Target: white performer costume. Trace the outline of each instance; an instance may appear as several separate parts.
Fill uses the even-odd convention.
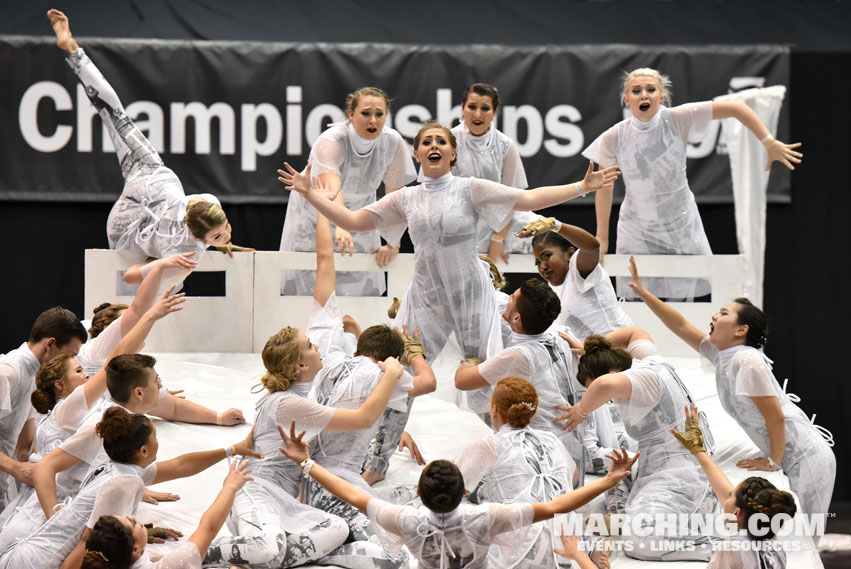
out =
[[[686,157],[687,141],[701,138],[712,119],[712,102],[682,104],[670,109],[663,106],[649,121],[643,122],[633,116],[611,127],[596,139],[581,155],[605,167],[617,164],[622,174],[626,190],[617,225],[617,254],[710,255],[711,251],[686,174]],[[658,297],[674,299],[688,299],[709,294],[711,285],[707,279],[678,279],[644,278],[644,286]],[[623,279],[618,279],[618,296],[630,298],[636,297]]]
[[[634,324],[624,311],[615,294],[609,275],[599,262],[588,275],[583,278],[576,266],[577,253],[570,258],[561,293],[561,312],[552,326],[565,326],[573,337],[582,340],[592,334],[604,335],[618,328],[633,326]]]
[[[64,428],[57,423],[57,416],[76,417],[78,426],[89,410],[85,402],[85,392],[81,387],[73,391],[68,397],[57,400],[53,409],[39,419],[36,425],[35,444],[36,451],[31,454],[29,460],[35,463],[59,446],[76,432],[76,428]],[[18,494],[0,515],[0,552],[15,539],[28,535],[38,527],[45,519],[33,486],[26,485],[21,488]],[[79,480],[75,480],[72,488],[65,488],[61,482],[57,488],[58,499],[63,499],[71,492],[75,492],[79,486]],[[6,525],[10,526],[7,532]]]
[[[122,193],[110,212],[107,222],[107,235],[110,248],[118,250],[138,262],[150,257],[161,258],[180,253],[196,252],[194,259],[198,261],[209,245],[191,235],[186,225],[186,205],[194,196],[219,203],[213,195],[186,196],[180,181],[174,172],[165,166],[157,152],[129,117],[114,90],[82,49],[78,48],[75,52],[67,56],[66,60],[84,87],[87,95],[99,113],[115,147],[125,183]]]
[[[705,514],[713,511],[717,502],[706,477],[697,461],[669,432],[669,428],[680,428],[685,422],[685,407],[690,399],[686,389],[671,366],[659,356],[654,343],[648,340],[638,340],[630,344],[626,350],[634,357],[631,368],[621,372],[631,381],[632,391],[629,399],[613,399],[615,407],[622,416],[629,436],[637,441],[641,457],[634,472],[635,480],[625,506],[625,513],[630,516],[649,515],[648,524],[653,525],[652,517],[657,514]],[[654,552],[652,547],[641,547],[637,544],[627,555],[640,559],[687,560],[709,560],[711,553],[707,539],[697,537],[692,540],[697,544],[694,551]]]
[[[109,356],[123,337],[122,333],[121,322],[123,316],[119,316],[104,329],[94,338],[90,338],[81,347],[75,358],[86,373],[92,376],[106,363]]]
[[[836,461],[834,453],[820,431],[791,399],[780,386],[772,373],[771,362],[762,351],[748,346],[736,346],[719,351],[710,343],[707,335],[700,344],[700,353],[716,367],[716,387],[722,407],[740,426],[765,456],[770,456],[771,447],[764,417],[751,397],[777,397],[784,416],[786,439],[781,467],[789,479],[791,489],[796,493],[803,512],[809,514],[819,514],[828,512],[836,475]]]
[[[395,327],[407,326],[409,330],[419,330],[427,354],[439,354],[453,330],[465,356],[487,358],[502,349],[501,326],[491,279],[485,264],[479,259],[476,247],[475,222],[480,218],[486,220],[493,230],[500,230],[509,220],[514,206],[522,190],[475,178],[458,178],[449,173],[437,178],[424,178],[423,184],[401,189],[366,207],[375,226],[389,243],[396,243],[407,227],[415,248],[414,277],[394,322]],[[487,396],[469,403],[476,413],[487,412]]]
[[[20,347],[0,356],[0,451],[11,458],[15,457],[15,450],[19,434],[28,418],[35,413],[30,402],[30,397],[35,388],[35,376],[41,364],[25,341]],[[0,510],[5,509],[7,502],[7,492],[10,484],[14,479],[9,474],[0,474]]]
[[[57,569],[79,542],[85,528],[93,528],[101,515],[133,515],[144,493],[145,486],[152,483],[156,476],[156,463],[144,468],[134,465],[109,461],[91,472],[84,481],[76,498],[56,513],[33,533],[4,551],[0,557],[0,569]]]
[[[122,405],[107,397],[100,398],[89,408],[85,408],[85,397],[83,388],[76,388],[61,406],[52,413],[57,430],[72,431],[72,435],[56,446],[81,461],[77,464],[57,474],[55,479],[57,500],[63,503],[75,497],[81,488],[81,484],[92,471],[110,460],[104,449],[102,438],[97,435],[96,427],[109,407]],[[28,535],[46,521],[37,493],[33,492],[19,507],[19,515],[14,516],[3,528],[0,534],[0,549],[19,539]],[[163,386],[157,395],[161,400],[168,392]],[[123,408],[129,413],[133,413],[130,409]],[[74,396],[79,391],[82,395]]]
[[[143,553],[142,556],[134,562],[130,569],[202,569],[202,564],[199,549],[194,543],[186,542],[169,549],[165,555],[156,562],[152,562],[147,552],[147,548]]]
[[[731,545],[729,549],[719,549],[713,556],[706,569],[786,569],[787,562],[786,553],[779,547],[772,547],[772,539],[764,542],[768,547],[756,549],[752,546],[756,544],[747,534],[747,530],[740,530],[738,535],[725,538]]]
[[[335,408],[358,409],[375,389],[384,373],[376,363],[366,356],[355,356],[350,336],[344,332],[342,317],[336,301],[336,294],[332,293],[323,307],[314,300],[306,334],[317,347],[322,358],[322,368],[315,379],[308,397],[320,404]],[[356,541],[340,548],[326,558],[325,562],[350,567],[353,563],[358,567],[393,567],[407,564],[407,555],[393,561],[374,536],[367,517],[349,504],[335,497],[310,478],[304,484],[304,494],[307,502],[320,510],[337,515],[347,523],[350,536]],[[366,429],[351,431],[321,432],[312,440],[311,457],[325,468],[366,492],[373,493],[361,476],[361,468],[378,421]],[[412,376],[406,370],[397,381],[386,408],[405,414],[409,410],[407,392],[414,387]]]
[[[399,133],[386,125],[376,140],[365,140],[358,135],[350,121],[331,125],[313,145],[308,162],[312,166],[311,175],[316,176],[325,173],[339,174],[341,181],[341,190],[345,206],[354,211],[376,201],[378,188],[383,181],[386,190],[402,187],[416,177],[410,150]],[[300,194],[293,192],[289,195],[280,248],[281,251],[315,251],[316,211]],[[368,272],[338,272],[336,290],[340,295],[377,296],[385,292],[385,277],[382,271]],[[282,277],[281,295],[312,295],[316,271],[284,270]],[[369,253],[381,245],[378,231],[351,234],[356,253]],[[398,239],[388,242],[395,246],[399,244],[401,233]]]
[[[576,466],[559,440],[552,433],[528,428],[514,428],[506,423],[490,437],[471,443],[460,454],[456,463],[463,476],[471,500],[477,503],[545,503],[573,490],[571,482]],[[510,544],[490,547],[488,567],[495,569],[530,569],[544,567],[572,567],[571,562],[553,553],[553,547],[561,547],[560,537],[561,531],[555,519],[538,523],[509,536],[503,535],[501,540]]]
[[[397,506],[372,497],[367,504],[367,513],[383,541],[391,546],[400,547],[405,544],[413,556],[417,558],[420,569],[448,569],[452,568],[483,569],[488,568],[488,551],[492,543],[508,545],[513,533],[504,541],[499,538],[500,534],[517,530],[532,523],[534,514],[532,504],[501,504],[473,505],[463,502],[453,511],[441,514],[433,512],[426,507]]]
[[[528,380],[536,389],[538,396],[538,408],[530,423],[531,428],[551,433],[559,439],[577,464],[584,464],[583,455],[583,434],[586,428],[582,426],[574,432],[565,431],[560,424],[554,423],[553,419],[561,413],[555,406],[574,405],[579,399],[579,391],[575,376],[575,357],[568,344],[550,332],[534,335],[512,333],[512,345],[478,365],[478,373],[493,387],[502,377],[515,376]]]
[[[451,130],[456,139],[456,163],[452,169],[453,174],[460,177],[471,177],[489,180],[511,187],[526,189],[528,185],[522,161],[515,143],[506,135],[494,127],[492,122],[488,131],[480,136],[472,135],[463,120]],[[510,229],[505,237],[504,246],[505,253],[532,253],[530,240],[517,238],[514,233],[528,223],[535,220],[538,216],[532,212],[513,212]],[[494,230],[480,217],[476,225],[477,246],[479,253],[487,255]]]

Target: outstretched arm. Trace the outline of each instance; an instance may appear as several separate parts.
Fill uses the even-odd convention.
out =
[[[538,210],[553,206],[594,191],[613,187],[614,181],[619,175],[618,167],[614,166],[600,170],[594,171],[594,162],[590,162],[584,180],[565,185],[541,187],[521,192],[514,207],[514,211]]]
[[[247,481],[252,481],[253,477],[247,476],[251,471],[247,469],[248,461],[234,461],[231,465],[227,476],[224,481],[222,489],[214,501],[202,516],[197,528],[190,537],[188,541],[192,543],[197,547],[202,560],[205,556],[211,543],[221,529],[230,512],[236,492],[240,490]]]
[[[317,213],[316,234],[316,275],[313,294],[313,298],[320,306],[324,306],[336,288],[336,278],[333,243],[331,233],[331,223],[323,216]]]
[[[723,503],[733,492],[734,486],[706,452],[703,443],[703,436],[699,425],[698,410],[696,405],[684,406],[686,418],[684,431],[680,432],[672,428],[669,430],[685,449],[692,453],[704,471],[719,501]]]
[[[231,455],[247,457],[263,458],[263,456],[253,450],[253,439],[254,433],[253,429],[244,440],[224,449],[186,453],[173,459],[156,463],[157,469],[156,476],[151,484],[156,484],[180,478],[185,478],[199,473]]]
[[[567,493],[546,503],[533,503],[534,512],[533,523],[550,519],[557,514],[570,512],[589,502],[594,498],[613,487],[630,474],[630,469],[638,458],[640,452],[636,453],[631,460],[623,447],[620,452],[616,450],[608,458],[613,459],[608,474],[602,478],[573,491]]]
[[[588,417],[590,413],[612,399],[629,399],[632,393],[632,383],[624,373],[611,373],[599,377],[593,380],[581,400],[575,406],[556,406],[556,408],[567,412],[554,418],[553,422],[565,421],[563,428],[572,431]]]
[[[191,258],[196,254],[192,253],[179,254],[138,266],[141,273],[139,279],[141,283],[131,303],[122,315],[121,320],[122,337],[126,335],[146,312],[153,306],[157,299],[157,293],[165,273],[168,269],[191,271],[197,266],[197,261]]]
[[[634,326],[629,327],[623,327],[612,331],[603,336],[611,343],[614,348],[626,349],[632,342],[640,340],[647,340],[652,341],[652,337],[642,328]]]
[[[185,301],[184,294],[170,295],[175,287],[171,287],[157,303],[148,310],[144,314],[116,346],[107,359],[107,362],[116,356],[126,354],[139,352],[147,336],[156,322],[171,313],[182,310],[181,304]],[[83,386],[86,402],[86,406],[90,408],[107,389],[106,378],[106,364],[96,372],[93,378],[86,382]]]
[[[375,226],[368,211],[362,209],[352,212],[342,205],[332,201],[334,196],[320,193],[312,186],[310,176],[311,165],[307,166],[305,173],[301,173],[285,162],[286,171],[278,169],[279,176],[278,180],[285,184],[286,190],[295,191],[304,195],[306,200],[317,209],[317,211],[338,226],[349,231],[359,232],[375,230]]]
[[[178,421],[196,424],[213,424],[229,426],[244,424],[245,420],[241,410],[232,408],[219,412],[173,394],[168,393],[159,400],[157,407],[147,413],[169,421]]]
[[[701,343],[706,334],[693,325],[678,311],[661,300],[644,288],[639,276],[635,259],[631,255],[629,264],[629,268],[632,280],[629,285],[632,289],[645,303],[650,309],[662,322],[665,326],[695,350],[699,352]]]
[[[279,451],[301,467],[310,476],[332,494],[366,514],[367,505],[372,496],[333,474],[310,459],[308,451],[308,444],[303,441],[304,431],[297,435],[295,431],[296,427],[294,419],[290,425],[289,436],[280,424],[278,428],[287,448],[279,447]]]
[[[396,358],[389,357],[383,362],[378,363],[384,372],[376,387],[359,409],[347,409],[339,408],[334,411],[334,415],[325,429],[333,431],[348,431],[365,429],[373,426],[386,407],[397,381],[402,374],[403,368]]]
[[[779,161],[791,170],[795,169],[794,164],[800,164],[803,154],[792,149],[800,147],[802,143],[786,144],[773,138],[770,132],[755,112],[747,105],[741,102],[712,102],[712,119],[734,118],[738,120],[756,136],[765,146],[767,153],[766,171],[774,161]]]

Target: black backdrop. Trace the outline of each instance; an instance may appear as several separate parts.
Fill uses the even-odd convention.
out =
[[[792,139],[804,141],[806,161],[791,178],[792,203],[768,205],[765,308],[771,317],[772,333],[766,350],[780,379],[789,377],[804,409],[834,433],[839,466],[834,500],[851,500],[851,437],[849,367],[840,355],[851,341],[848,255],[851,239],[847,217],[851,209],[848,128],[851,123],[848,95],[851,91],[851,34],[847,34],[851,5],[840,2],[664,2],[632,1],[565,2],[492,0],[462,3],[439,0],[414,3],[371,1],[299,3],[264,0],[233,4],[223,0],[82,2],[78,0],[59,6],[71,15],[78,36],[297,41],[400,41],[416,43],[493,43],[508,44],[569,43],[787,43],[792,45],[791,82],[785,105],[790,109]],[[23,342],[35,316],[46,307],[61,304],[81,313],[83,301],[83,249],[106,246],[104,229],[109,203],[37,203],[0,201],[0,239],[7,252],[0,275],[0,290],[8,305],[0,329],[0,350],[5,351]],[[265,205],[229,205],[235,241],[276,250],[283,221],[283,208]],[[5,1],[0,33],[45,35],[44,10],[52,6]],[[704,205],[700,207],[713,252],[736,253],[732,205]],[[561,213],[580,225],[594,226],[593,208],[584,205]]]

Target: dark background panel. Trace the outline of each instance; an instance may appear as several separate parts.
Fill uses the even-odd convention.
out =
[[[851,499],[851,423],[847,409],[851,396],[844,351],[851,342],[849,296],[849,226],[851,166],[848,138],[851,55],[851,3],[835,1],[815,2],[685,1],[514,2],[507,0],[448,2],[329,1],[312,3],[260,1],[233,3],[221,1],[167,2],[162,0],[101,2],[71,0],[58,7],[71,13],[77,35],[112,37],[281,41],[377,41],[415,43],[573,44],[582,43],[707,44],[779,43],[792,45],[790,88],[784,106],[789,109],[791,137],[804,142],[805,162],[791,177],[792,203],[768,206],[765,307],[771,318],[771,335],[766,351],[775,362],[777,379],[790,378],[790,390],[801,396],[803,409],[834,434],[839,467],[834,502]],[[0,351],[10,349],[24,340],[35,316],[46,307],[61,304],[81,314],[83,302],[83,249],[106,246],[104,227],[110,204],[0,202],[0,238],[7,253],[0,278],[0,291],[8,304],[0,330]],[[277,249],[284,215],[283,206],[231,205],[227,209],[234,226],[234,240],[263,249]],[[0,33],[44,35],[46,3],[2,2]],[[702,205],[700,210],[714,252],[736,253],[732,205]],[[558,210],[563,219],[593,228],[593,208],[589,204]],[[117,168],[109,163],[107,175],[117,176]]]

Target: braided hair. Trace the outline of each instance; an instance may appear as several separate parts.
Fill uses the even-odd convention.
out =
[[[743,511],[748,534],[753,540],[764,540],[774,537],[774,533],[769,525],[760,527],[767,530],[763,535],[754,535],[748,522],[751,516],[758,513],[767,515],[770,521],[775,515],[786,514],[791,517],[795,514],[797,510],[793,496],[788,492],[777,489],[771,482],[761,477],[749,477],[740,483],[735,492],[735,504]]]

